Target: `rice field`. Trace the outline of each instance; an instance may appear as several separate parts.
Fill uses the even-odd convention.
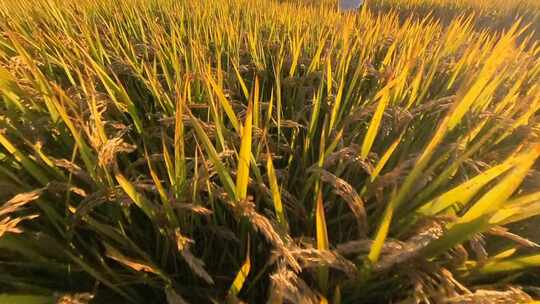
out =
[[[79,0],[0,0],[0,304],[142,303],[531,303],[540,298],[540,75],[540,4],[535,0],[370,0],[356,13],[341,13],[333,0]]]

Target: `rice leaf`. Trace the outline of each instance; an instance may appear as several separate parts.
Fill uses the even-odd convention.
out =
[[[211,161],[216,168],[218,174],[223,185],[223,186],[232,199],[236,201],[239,197],[234,183],[230,175],[221,161],[218,154],[213,145],[198,121],[192,114],[188,112],[188,114],[198,137],[209,156]]]
[[[280,189],[278,183],[273,164],[270,152],[267,150],[267,168],[268,176],[272,198],[274,206],[274,210],[276,214],[278,223],[286,232],[288,225],[285,215],[285,212],[282,205]]]
[[[247,198],[247,193],[249,181],[249,172],[251,156],[252,128],[252,120],[253,114],[252,103],[250,103],[247,110],[245,121],[244,125],[242,129],[241,144],[240,151],[238,157],[238,163],[236,185],[236,192],[238,196],[238,199],[243,200]]]
[[[317,250],[329,250],[329,243],[328,234],[325,215],[324,207],[323,203],[322,190],[319,190],[317,196],[315,216],[316,220],[316,232]],[[320,266],[318,273],[318,281],[321,289],[325,292],[328,288],[328,281],[329,271],[327,266]]]
[[[52,304],[56,303],[56,298],[53,296],[40,295],[18,294],[0,294],[0,302],[7,304]]]
[[[116,167],[114,173],[116,180],[120,186],[133,202],[151,219],[155,219],[156,217],[155,209],[150,201],[142,194],[138,192],[133,184],[129,181],[126,178],[123,174],[122,175]]]
[[[489,275],[504,272],[510,272],[523,270],[529,268],[540,268],[540,254],[534,254],[530,255],[522,256],[510,258],[500,258],[492,260],[487,262],[477,270],[479,274],[485,275]]]
[[[246,255],[246,258],[244,262],[232,283],[228,293],[230,297],[236,297],[242,289],[250,272],[251,266],[250,252],[249,241],[248,243]]]

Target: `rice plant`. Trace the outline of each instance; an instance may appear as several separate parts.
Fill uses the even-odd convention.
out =
[[[461,0],[372,0],[355,13],[341,13],[334,1],[204,0],[79,0],[0,0],[0,303],[529,303],[540,297],[540,255],[538,234],[540,207],[540,50],[537,30],[540,8],[535,1]],[[503,21],[484,26],[486,16]],[[440,15],[451,11],[451,18]]]

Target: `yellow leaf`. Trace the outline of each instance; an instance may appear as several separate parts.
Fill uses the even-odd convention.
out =
[[[384,167],[401,141],[405,133],[405,131],[403,131],[400,135],[391,145],[386,151],[381,158],[375,167],[370,176],[370,181],[374,181],[376,177],[377,177]]]
[[[448,191],[425,204],[418,210],[419,213],[427,215],[434,215],[455,204],[466,204],[487,184],[494,179],[510,169],[515,163],[514,159],[511,159],[484,172]]]
[[[214,91],[217,96],[219,101],[231,123],[234,129],[238,132],[240,132],[240,129],[238,120],[236,116],[232,107],[223,92],[223,90],[215,81],[210,74],[209,72],[206,80]]]
[[[494,216],[490,220],[491,222],[502,225],[523,220],[529,218],[536,216],[540,214],[540,191],[518,197],[509,201],[506,205],[506,207],[496,212]]]
[[[465,115],[477,101],[479,97],[483,92],[491,81],[496,81],[505,74],[498,72],[498,70],[503,64],[509,53],[507,49],[511,48],[516,36],[518,35],[519,22],[516,22],[499,41],[493,50],[490,56],[486,61],[476,80],[472,85],[462,96],[460,100],[453,109],[450,117],[448,126],[450,130],[454,129]]]
[[[491,257],[491,260],[495,260],[508,258],[510,257],[517,252],[518,249],[516,248],[512,248],[504,250],[503,251],[496,254]]]
[[[203,129],[197,118],[194,117],[192,113],[188,111],[189,117],[197,136],[208,155],[217,172],[225,190],[230,195],[232,199],[236,200],[238,198],[234,183],[232,179],[224,165],[221,161],[219,156],[216,150],[208,136]]]
[[[133,184],[126,179],[118,170],[119,169],[115,168],[114,175],[116,179],[120,186],[133,202],[151,219],[155,219],[156,215],[155,210],[152,206],[149,200],[145,198],[145,196],[138,192]]]
[[[489,191],[485,194],[461,217],[454,222],[450,224],[447,231],[443,237],[429,244],[425,251],[428,256],[436,255],[470,238],[471,236],[485,231],[494,224],[491,220],[493,215],[506,203],[515,190],[519,187],[540,154],[540,144],[536,144],[516,157],[515,167]]]
[[[377,107],[375,112],[370,123],[362,144],[361,151],[360,155],[361,159],[365,160],[370,152],[381,123],[383,116],[385,110],[390,100],[390,90],[393,85],[393,81],[384,88],[381,91],[378,95],[379,97]]]
[[[237,296],[240,291],[242,288],[250,271],[251,265],[250,256],[249,237],[248,239],[248,244],[246,256],[246,259],[240,270],[237,274],[229,290],[229,295],[232,296]]]
[[[288,224],[286,219],[282,203],[281,198],[280,190],[277,181],[277,179],[272,161],[272,157],[269,151],[267,153],[267,167],[268,177],[270,184],[270,188],[274,205],[275,210],[278,222],[282,227],[282,228],[287,229]]]
[[[240,152],[238,158],[238,163],[236,185],[236,192],[238,196],[238,199],[242,200],[246,199],[249,180],[249,173],[251,154],[252,130],[252,105],[251,102],[248,106],[245,122],[242,131],[241,143]]]
[[[26,156],[26,153],[20,150],[14,145],[10,141],[0,130],[0,146],[3,146],[23,167],[27,171],[38,181],[43,185],[45,185],[49,182],[49,178],[47,176],[40,166],[36,164],[33,160]]]
[[[317,249],[322,250],[329,250],[329,243],[328,239],[326,222],[325,217],[324,207],[322,195],[322,190],[319,190],[317,198],[316,213],[316,229],[317,245]]]
[[[536,144],[527,151],[520,157],[518,157],[517,163],[513,170],[490,191],[483,196],[478,202],[474,204],[460,220],[459,222],[467,222],[475,219],[487,213],[495,211],[501,207],[519,186],[526,176],[540,154],[540,144]]]
[[[319,188],[316,205],[316,233],[317,249],[322,250],[329,250],[329,243],[324,208],[322,193],[322,189]],[[324,293],[328,288],[328,275],[329,277],[328,267],[322,265],[319,269],[319,284]]]
[[[531,255],[506,259],[494,260],[487,262],[484,266],[479,269],[479,272],[483,274],[490,274],[504,272],[516,271],[528,268],[535,267],[540,267],[540,254],[535,254]]]

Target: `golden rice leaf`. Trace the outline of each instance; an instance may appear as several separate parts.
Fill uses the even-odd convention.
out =
[[[253,125],[257,128],[261,127],[260,126],[260,100],[261,96],[259,95],[261,94],[259,80],[256,76],[254,83],[253,91],[252,104],[252,115]]]
[[[234,68],[237,79],[240,85],[245,98],[248,99],[249,99],[249,91],[244,81],[236,64],[233,64],[233,68]]]
[[[376,98],[378,99],[377,107],[370,123],[366,134],[363,141],[360,154],[361,159],[365,160],[370,152],[381,123],[385,109],[390,101],[390,90],[393,85],[393,82],[391,82],[378,93]]]
[[[218,154],[205,131],[204,131],[197,118],[194,117],[192,113],[188,111],[188,114],[197,136],[201,142],[203,147],[209,155],[210,159],[216,170],[225,190],[232,199],[236,201],[238,200],[238,196],[235,185],[228,171],[222,163]],[[246,160],[249,161],[249,158]]]
[[[459,204],[465,205],[486,185],[491,181],[510,169],[515,163],[515,159],[511,158],[505,162],[490,169],[489,169],[469,180],[444,193],[420,207],[418,211],[420,214],[429,215],[434,215],[444,210],[449,207]]]
[[[14,93],[22,94],[21,90],[15,79],[8,70],[3,67],[0,67],[0,90],[5,91],[16,92]]]
[[[11,74],[8,70],[0,66],[0,93],[5,97],[6,101],[10,101],[16,106],[18,110],[24,113],[28,110],[20,101],[20,97],[23,93],[16,81],[16,80]]]
[[[238,295],[244,285],[245,282],[250,272],[251,267],[250,252],[249,241],[249,237],[248,240],[248,245],[247,249],[246,258],[244,262],[232,283],[230,288],[229,291],[229,296],[230,296],[234,297]]]
[[[329,130],[333,129],[338,117],[338,115],[342,109],[341,104],[343,97],[343,92],[345,84],[345,79],[344,75],[342,75],[338,89],[331,112],[329,126]]]
[[[21,151],[11,143],[7,137],[6,138],[0,129],[0,144],[21,164],[24,169],[42,185],[44,186],[48,183],[49,179],[43,170],[33,160],[26,156],[26,153]]]
[[[492,51],[490,56],[487,60],[472,86],[466,91],[459,102],[455,106],[450,116],[448,126],[450,130],[454,129],[465,115],[477,101],[479,96],[482,94],[484,89],[488,86],[491,81],[497,81],[503,73],[497,73],[497,71],[505,61],[509,54],[508,49],[510,49],[512,44],[519,33],[518,31],[520,23],[516,22],[505,34],[499,41]]]
[[[317,196],[315,217],[316,219],[316,235],[317,249],[322,250],[329,250],[329,243],[324,207],[322,193],[322,189],[319,189]],[[327,266],[321,266],[319,269],[319,274],[318,278],[320,287],[325,293],[328,288],[328,280],[329,272]]]
[[[55,99],[51,99],[51,103],[53,104],[62,120],[68,128],[76,142],[81,154],[81,156],[88,172],[93,176],[94,175],[96,159],[87,143],[81,135],[78,128],[72,121],[72,120],[68,114],[65,104],[69,100],[65,92],[57,85],[53,85],[53,88],[59,97],[58,101]]]
[[[535,192],[530,194],[524,195],[511,200],[506,204],[504,208],[496,212],[490,220],[490,222],[495,223],[502,225],[508,224],[514,222],[521,221],[525,219],[540,215],[540,192]]]
[[[146,148],[146,146],[144,147],[145,157],[151,178],[157,190],[166,213],[168,219],[174,226],[178,226],[176,215],[174,211],[171,206],[169,198],[164,187],[155,170],[154,169]]]
[[[57,297],[53,296],[38,295],[26,294],[0,294],[0,303],[9,304],[50,304],[55,303]]]
[[[223,88],[220,87],[215,81],[209,72],[205,78],[207,82],[213,90],[217,96],[220,103],[227,116],[231,122],[234,129],[240,134],[240,124],[232,107],[223,92]]]
[[[405,201],[418,178],[419,178],[431,159],[436,149],[444,138],[448,129],[449,116],[447,114],[439,124],[433,136],[416,162],[412,170],[397,191],[395,195],[393,194],[384,212],[380,223],[375,234],[375,239],[368,255],[368,258],[371,263],[377,262],[380,256],[382,249],[390,228],[390,226],[395,210]]]
[[[126,179],[124,175],[121,174],[117,168],[114,168],[114,175],[117,181],[120,186],[129,197],[150,219],[154,220],[156,217],[156,212],[150,201],[142,194],[138,192],[133,184]]]
[[[22,46],[19,36],[12,32],[8,32],[7,35],[11,41],[14,47],[17,52],[22,58],[26,64],[35,79],[35,84],[44,96],[43,100],[46,106],[48,112],[50,116],[53,121],[57,121],[58,117],[55,107],[51,105],[49,96],[51,92],[49,84],[50,84],[37,65],[36,61],[32,59],[32,56],[28,52],[25,47]]]
[[[513,208],[526,206],[532,203],[540,202],[540,191],[539,191],[528,194],[520,196],[515,198],[508,201],[507,207]]]
[[[131,99],[123,86],[118,84],[107,73],[102,66],[93,60],[87,53],[82,53],[86,55],[88,60],[91,64],[97,75],[107,91],[107,92],[119,110],[127,112],[133,120],[135,126],[138,133],[143,133],[143,128],[142,121],[139,114],[136,106]]]
[[[296,70],[301,53],[303,44],[305,39],[305,33],[303,33],[300,37],[298,33],[291,39],[292,51],[292,61],[290,67],[289,73],[289,77],[293,77]]]
[[[381,252],[385,242],[386,237],[388,234],[391,222],[395,208],[395,204],[392,204],[392,200],[391,203],[387,207],[384,212],[376,234],[375,239],[370,249],[368,256],[368,260],[372,263],[374,263],[378,261]]]
[[[248,106],[244,125],[242,129],[241,143],[240,152],[238,158],[238,163],[236,185],[236,192],[238,196],[238,199],[243,200],[247,198],[247,192],[249,181],[249,174],[251,154],[252,130],[252,102]]]
[[[540,144],[536,144],[518,156],[514,168],[489,191],[485,194],[461,217],[456,220],[456,222],[449,225],[448,230],[441,238],[428,245],[425,251],[428,256],[435,255],[456,245],[468,239],[474,235],[485,231],[496,223],[489,222],[494,213],[504,205],[522,182],[537,159],[540,155]]]
[[[273,164],[270,152],[268,150],[267,155],[267,169],[271,192],[278,223],[280,224],[282,228],[287,229],[288,225],[282,203],[281,199],[281,195],[278,183]]]
[[[491,212],[498,210],[508,199],[514,192],[522,182],[537,159],[540,155],[540,144],[536,144],[517,158],[515,166],[510,173],[468,210],[458,222],[465,222],[473,220]]]
[[[497,211],[489,220],[490,223],[495,224],[502,225],[500,224],[505,224],[518,220],[513,217],[515,216],[519,218],[519,220],[534,216],[538,213],[534,209],[532,210],[527,209],[527,213],[526,211],[520,208],[503,208]]]
[[[402,132],[399,137],[395,140],[385,152],[378,162],[374,169],[371,173],[370,178],[371,181],[374,181],[378,176],[398,146],[402,139],[405,133],[406,132]]]
[[[506,272],[517,271],[529,268],[540,268],[540,254],[533,254],[531,255],[523,256],[511,258],[503,259],[491,260],[482,266],[478,271],[479,273],[484,274],[494,274],[502,272]]]
[[[167,146],[167,144],[165,134],[162,133],[162,145],[163,157],[168,177],[171,184],[175,184],[175,167],[172,160],[171,155]]]
[[[174,145],[174,178],[172,184],[174,188],[176,197],[180,196],[183,189],[182,188],[186,178],[185,148],[184,144],[185,140],[184,135],[184,124],[183,120],[184,108],[186,101],[186,96],[190,94],[189,89],[189,85],[190,83],[186,81],[186,82],[182,96],[178,96],[177,99],[175,115],[175,122]]]
[[[505,259],[510,257],[514,255],[518,250],[518,248],[514,247],[513,248],[507,249],[500,252],[492,256],[491,259],[496,260]]]

